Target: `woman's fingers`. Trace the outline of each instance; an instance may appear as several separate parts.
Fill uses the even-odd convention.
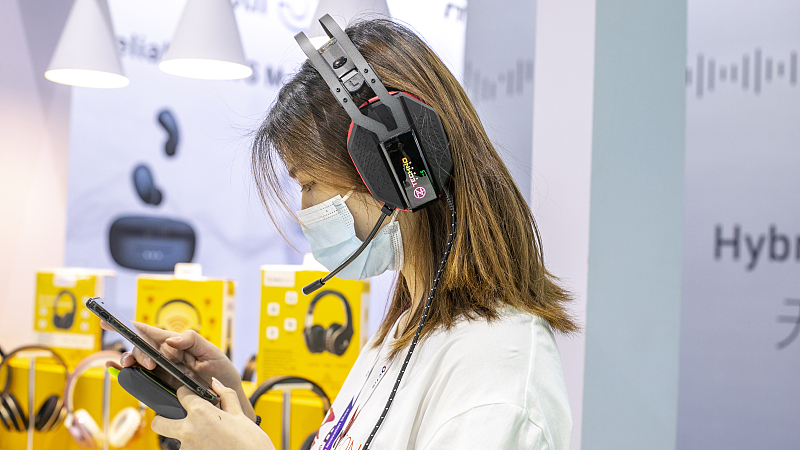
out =
[[[118,363],[111,361],[107,361],[105,365],[106,368],[112,368],[112,367],[118,370],[120,370],[124,367]]]
[[[151,358],[147,356],[139,349],[134,347],[132,351],[132,356],[135,360],[137,362],[142,366],[149,370],[154,370],[156,367],[156,363]],[[123,355],[123,365],[125,365],[124,357]]]
[[[212,377],[212,388],[220,398],[220,406],[222,410],[233,415],[244,415],[237,393],[232,389],[225,386],[218,380]]]
[[[178,333],[161,329],[156,327],[139,322],[131,321],[131,322],[139,335],[141,337],[151,345],[156,348],[160,347],[161,344],[169,338],[178,335]]]
[[[151,428],[155,433],[169,438],[180,439],[179,435],[180,433],[181,420],[175,420],[156,415],[151,422]]]

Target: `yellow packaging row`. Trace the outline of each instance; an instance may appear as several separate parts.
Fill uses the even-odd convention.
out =
[[[137,277],[137,291],[136,320],[148,324],[164,329],[180,333],[192,329],[220,348],[230,357],[232,348],[235,304],[235,284],[232,280],[202,277],[198,266],[195,271],[187,274],[165,275],[141,275]]]
[[[97,295],[107,299],[113,291],[115,272],[108,270],[96,270],[67,268],[63,269],[42,270],[37,273],[36,298],[34,304],[34,343],[52,348],[65,360],[70,369],[86,356],[101,349],[101,341],[102,331],[99,324],[99,319],[85,307],[86,300]]]
[[[301,266],[262,266],[259,347],[257,362],[258,383],[277,375],[297,376],[308,379],[321,386],[331,400],[335,398],[366,339],[365,333],[369,288],[368,282],[333,279],[318,291],[308,295],[302,294],[302,287],[327,274],[326,269],[308,257]],[[193,329],[231,356],[236,285],[232,280],[202,277],[198,265],[180,265],[174,275],[141,275],[137,277],[136,320],[176,332]],[[83,357],[100,350],[102,333],[98,318],[84,307],[87,299],[96,296],[108,299],[115,276],[112,271],[80,269],[41,270],[37,275],[37,288],[34,323],[36,342],[51,347],[64,358],[71,370]],[[291,413],[290,448],[297,448],[324,418],[321,399],[309,391],[292,392]],[[102,369],[90,369],[77,384],[75,401],[76,408],[84,407],[101,424]],[[256,405],[256,413],[262,416],[262,426],[277,448],[281,446],[282,392],[277,391],[264,394]],[[45,363],[36,363],[36,405],[53,392],[53,386],[64,386],[63,368]],[[78,448],[63,425],[52,432],[34,432],[34,448],[70,449]],[[11,360],[13,376],[10,391],[27,400],[27,359]],[[124,407],[137,405],[136,401],[112,379],[111,416]],[[26,433],[9,432],[0,426],[0,450],[26,448]],[[127,448],[138,449],[159,449],[156,437],[148,428],[153,413],[149,408],[142,437]],[[245,390],[255,390],[256,385],[245,382]],[[0,373],[0,383],[6,375]]]
[[[282,265],[262,265],[261,312],[257,371],[259,383],[273,376],[288,375],[303,377],[319,384],[331,399],[336,396],[366,340],[363,326],[366,322],[369,290],[369,282],[333,278],[317,291],[305,296],[301,288],[328,274],[325,268],[311,258],[306,258],[302,266]]]
[[[315,395],[302,391],[292,394],[291,435],[291,448],[297,448],[311,431],[317,428],[322,420],[322,403]],[[102,428],[103,387],[104,369],[94,368],[86,371],[75,385],[74,410],[85,409]],[[35,366],[33,410],[35,415],[49,395],[56,394],[63,398],[65,381],[63,367],[55,363],[50,357],[37,358]],[[271,392],[261,397],[256,406],[256,413],[262,417],[261,427],[270,436],[276,448],[280,448],[281,431],[280,426],[282,399],[280,392]],[[46,432],[33,431],[33,449],[63,450],[77,450],[81,448],[74,442],[63,422],[52,431]],[[20,402],[26,415],[31,411],[28,403],[29,369],[29,358],[15,358],[10,361],[12,377],[9,390]],[[133,450],[159,450],[158,436],[150,429],[150,423],[155,414],[147,408],[139,436],[131,441],[127,448]],[[138,401],[121,388],[115,378],[110,377],[110,404],[109,423],[124,407],[138,407]],[[28,434],[24,432],[9,431],[0,425],[0,450],[21,450],[27,448]],[[0,385],[5,383],[6,371],[0,372]],[[253,390],[256,386],[249,384],[249,390]]]

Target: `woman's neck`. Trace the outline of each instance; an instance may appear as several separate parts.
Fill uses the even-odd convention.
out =
[[[409,314],[405,314],[402,318],[397,330],[398,334],[407,327],[409,321],[413,315],[413,313],[422,301],[424,287],[418,282],[417,273],[413,266],[411,266],[407,260],[401,272],[406,284],[411,302],[409,309]]]

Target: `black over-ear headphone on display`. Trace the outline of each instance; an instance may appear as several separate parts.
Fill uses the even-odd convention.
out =
[[[12,375],[12,370],[9,362],[18,352],[33,350],[45,351],[52,355],[60,365],[64,367],[65,381],[68,376],[68,369],[63,359],[50,348],[38,346],[24,346],[13,350],[5,357],[0,365],[0,372],[6,366],[7,375],[3,389],[0,395],[0,422],[8,431],[26,431],[29,425],[28,416],[21,404],[13,393],[9,392]],[[55,429],[64,419],[66,415],[63,400],[57,395],[49,395],[36,412],[34,426],[37,431],[45,432]]]
[[[321,387],[315,383],[305,378],[293,376],[276,376],[265,380],[261,385],[260,384],[249,398],[250,402],[254,409],[259,398],[279,385],[289,383],[305,383],[310,385],[310,390],[316,394],[323,402],[323,420],[331,406],[330,399]],[[309,434],[301,445],[299,450],[309,450],[318,431],[319,430],[315,430]]]
[[[343,355],[348,347],[353,335],[352,312],[348,301],[341,293],[331,290],[325,290],[318,293],[309,304],[305,318],[303,333],[304,342],[311,353],[320,353],[327,351],[332,354],[339,356]],[[313,314],[317,303],[323,298],[329,296],[334,296],[340,299],[346,316],[344,325],[333,323],[327,328],[314,323]]]
[[[319,21],[330,39],[318,51],[304,33],[298,33],[295,38],[313,66],[329,87],[332,94],[352,120],[347,139],[348,152],[362,180],[374,198],[384,203],[381,218],[358,250],[327,276],[305,287],[302,292],[309,294],[320,287],[359,255],[374,236],[387,216],[397,208],[412,212],[434,204],[446,190],[446,184],[454,167],[448,142],[441,120],[435,110],[411,94],[403,92],[389,92],[373,69],[330,15],[325,14]],[[362,91],[368,85],[377,96],[358,107],[351,95]]]
[[[73,292],[66,290],[62,290],[56,295],[53,306],[52,320],[54,327],[61,329],[70,329],[74,322],[75,315],[77,311],[77,299]],[[58,314],[57,309],[60,299],[65,296],[71,297],[72,307],[70,311],[62,315]]]
[[[434,204],[443,193],[451,214],[451,228],[444,254],[432,284],[413,340],[383,411],[363,446],[363,450],[368,450],[392,403],[426,320],[434,294],[450,253],[456,230],[455,202],[447,184],[453,173],[453,159],[450,153],[449,143],[440,118],[436,111],[411,94],[402,92],[389,92],[375,71],[332,17],[326,14],[319,21],[330,40],[317,50],[304,33],[298,33],[295,38],[312,65],[322,77],[336,100],[352,120],[347,141],[348,152],[363,181],[374,198],[384,203],[380,218],[360,247],[338,267],[324,277],[302,288],[306,295],[322,287],[326,282],[358,257],[375,235],[386,218],[397,208],[413,212]],[[368,87],[378,96],[357,107],[351,96]]]

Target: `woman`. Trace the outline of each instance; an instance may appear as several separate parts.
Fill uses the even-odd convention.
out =
[[[389,89],[409,92],[434,108],[442,119],[454,164],[449,189],[458,221],[452,249],[439,282],[416,349],[385,419],[369,447],[379,449],[504,448],[569,449],[571,418],[553,331],[569,334],[578,331],[566,310],[569,297],[544,267],[541,245],[531,212],[487,136],[463,89],[437,56],[414,33],[387,20],[373,20],[351,26],[346,33]],[[328,258],[337,242],[325,243],[311,235],[310,229],[329,229],[334,215],[352,228],[348,231],[363,241],[381,213],[381,204],[370,195],[349,157],[346,144],[350,120],[308,60],[283,88],[254,141],[253,168],[261,197],[276,223],[280,210],[269,205],[287,204],[279,173],[286,168],[302,188],[302,209],[297,215],[317,257],[331,270],[342,261]],[[312,449],[361,449],[382,413],[413,338],[450,235],[451,213],[447,202],[441,201],[416,213],[398,211],[344,276],[361,279],[398,268],[399,278],[385,319],[357,360],[313,443]],[[139,331],[197,376],[209,381],[222,400],[221,411],[182,388],[178,393],[189,414],[186,419],[174,421],[158,417],[151,422],[154,432],[181,440],[184,450],[221,448],[258,449],[273,448],[269,439],[254,423],[256,417],[243,392],[238,373],[221,351],[191,331],[179,335],[139,324]],[[122,357],[122,366],[138,363],[152,370],[156,365],[136,350]],[[354,98],[360,105],[375,95],[368,89]]]

